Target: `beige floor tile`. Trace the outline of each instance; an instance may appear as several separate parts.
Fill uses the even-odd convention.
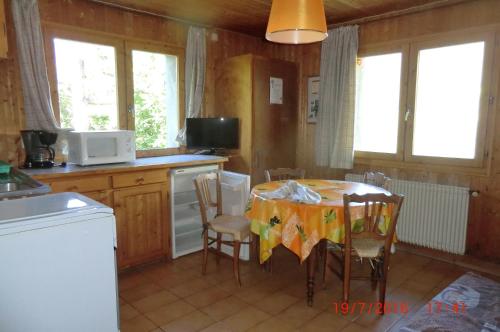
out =
[[[190,313],[196,310],[196,308],[182,300],[177,301],[161,307],[153,311],[147,313],[146,316],[158,326],[163,326],[174,320]]]
[[[200,331],[203,332],[232,332],[235,330],[232,330],[230,326],[229,326],[223,322],[218,322]]]
[[[251,332],[288,332],[294,330],[294,326],[285,321],[279,319],[275,317],[272,317],[260,323],[255,326],[250,328],[248,331]]]
[[[133,307],[143,313],[149,312],[168,304],[174,302],[178,300],[178,297],[166,290],[162,290],[156,293],[155,293],[137,301],[132,302]]]
[[[134,302],[141,299],[158,292],[161,291],[161,287],[156,284],[150,282],[150,283],[140,285],[120,292],[120,296],[126,301],[129,303]]]
[[[185,301],[198,308],[202,308],[214,303],[222,299],[230,296],[231,294],[217,287],[211,286],[211,287],[201,291],[188,297],[184,298]]]
[[[141,313],[129,304],[122,304],[124,305],[120,305],[120,320],[123,321],[128,320],[134,318],[140,314]]]
[[[181,298],[189,296],[199,292],[203,290],[213,286],[203,278],[198,278],[188,281],[170,289],[170,292]]]
[[[234,314],[239,311],[248,306],[247,303],[234,296],[230,296],[200,309],[203,312],[210,316],[213,320],[219,321],[224,319]]]
[[[312,319],[321,313],[321,311],[312,307],[308,307],[304,301],[300,301],[286,309],[286,310],[276,316],[278,318],[285,321],[289,322],[293,326],[297,328],[302,325],[306,322]]]
[[[300,299],[287,294],[281,292],[277,292],[266,297],[252,304],[259,309],[271,315],[275,315],[279,313],[300,300]]]
[[[187,315],[173,321],[161,327],[163,331],[168,332],[180,331],[184,332],[197,331],[201,330],[213,324],[215,321],[205,314],[199,311],[194,311]]]
[[[243,309],[237,313],[223,320],[223,323],[229,327],[233,331],[239,332],[240,331],[245,331],[252,327],[271,317],[266,313],[250,306]]]
[[[309,332],[330,332],[339,331],[343,328],[347,326],[350,322],[339,315],[336,315],[331,313],[323,312],[318,315],[311,320],[306,322],[301,326],[299,328],[300,331]]]
[[[130,272],[119,276],[118,280],[118,284],[120,292],[145,284],[151,283],[151,279],[146,275],[140,272]]]
[[[126,321],[121,324],[120,331],[123,332],[148,332],[153,330],[157,328],[154,323],[149,320],[144,316],[140,315],[136,317]]]

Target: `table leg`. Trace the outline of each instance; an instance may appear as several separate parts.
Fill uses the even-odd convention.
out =
[[[316,251],[314,247],[307,259],[307,302],[308,306],[312,306],[313,304],[314,290],[314,283],[316,268]]]

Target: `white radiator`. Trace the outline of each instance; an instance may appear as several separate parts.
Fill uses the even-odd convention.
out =
[[[405,196],[397,227],[397,236],[400,241],[457,254],[465,254],[465,249],[469,202],[469,188],[435,184],[392,179],[389,186],[389,191]],[[363,182],[363,176],[358,174],[346,174],[346,181]]]

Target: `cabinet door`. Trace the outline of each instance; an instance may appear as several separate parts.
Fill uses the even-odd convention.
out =
[[[6,15],[5,11],[4,0],[0,0],[0,58],[7,58],[8,48],[7,30],[6,23]]]
[[[170,227],[170,219],[168,213],[168,206],[169,202],[168,193],[168,183],[161,183],[134,187],[115,190],[113,195],[117,229],[118,246],[117,250],[118,256],[118,265],[121,269],[155,260],[161,258],[169,257],[170,240],[169,233]]]

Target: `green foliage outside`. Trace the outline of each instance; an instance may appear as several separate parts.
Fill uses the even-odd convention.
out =
[[[166,127],[166,114],[162,109],[162,105],[157,95],[150,94],[141,90],[134,90],[135,116],[136,144],[136,149],[141,150],[156,149],[165,147]]]

